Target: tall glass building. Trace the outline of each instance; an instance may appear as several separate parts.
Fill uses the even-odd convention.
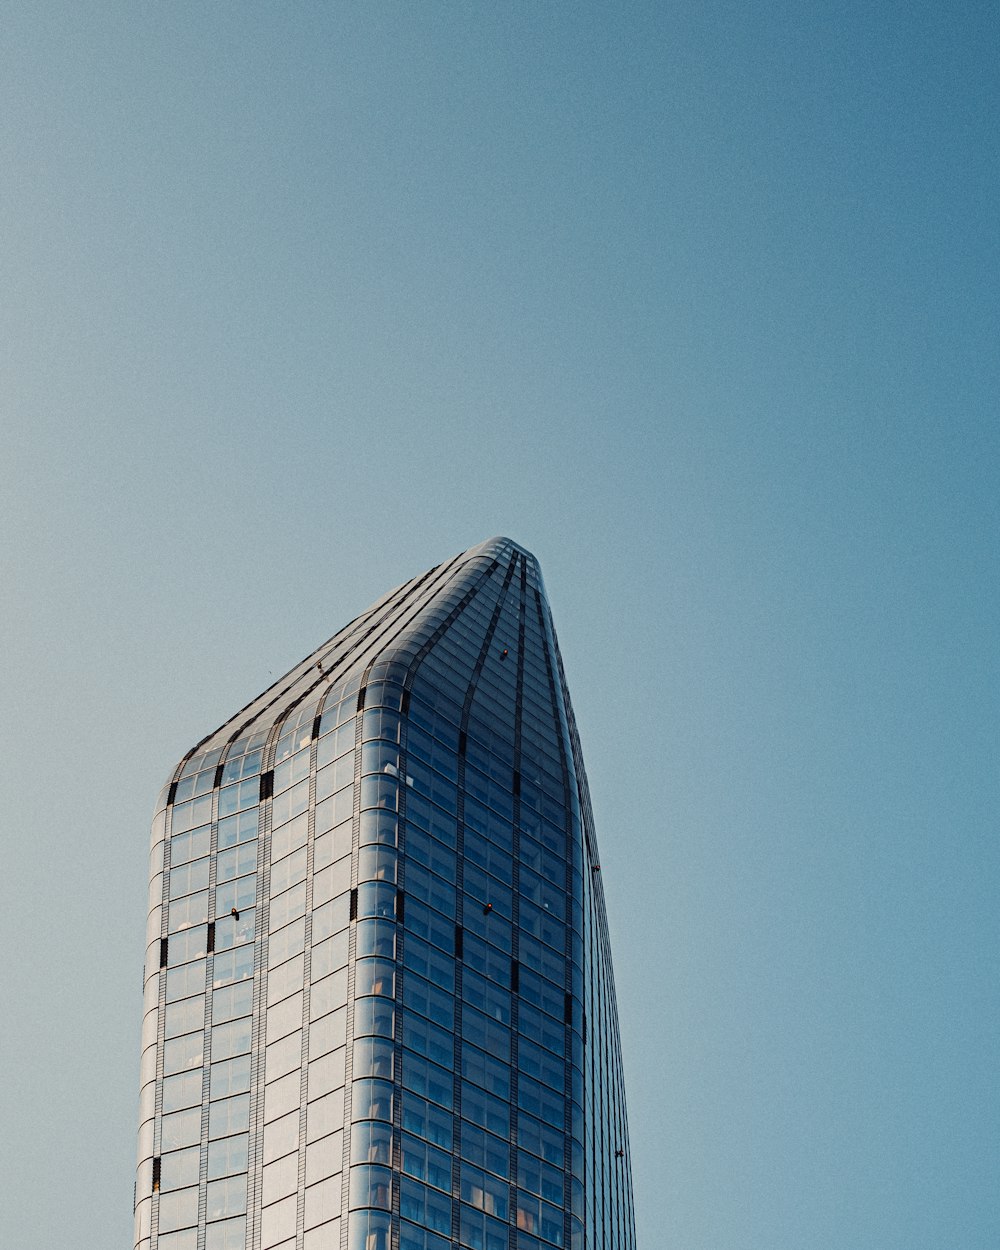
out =
[[[145,1250],[635,1250],[633,1203],[619,1035],[600,871],[583,761],[546,597],[535,558],[505,538],[485,542],[392,591],[184,756],[158,797],[151,842],[134,1245]]]

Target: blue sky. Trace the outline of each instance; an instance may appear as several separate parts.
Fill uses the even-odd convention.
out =
[[[388,588],[491,534],[508,533],[541,559],[583,735],[600,835],[623,1023],[640,1241],[645,1250],[992,1250],[1000,1240],[997,939],[998,17],[990,5],[778,3],[696,4],[4,4],[0,75],[0,387],[5,703],[2,1110],[0,1243],[99,1250],[129,1238],[148,821],[156,791],[178,755]]]

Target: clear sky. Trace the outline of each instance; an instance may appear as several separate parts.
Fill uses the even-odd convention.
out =
[[[1000,1243],[998,712],[998,15],[994,5],[804,0],[631,3],[34,3],[3,3],[0,48],[0,368],[3,673],[0,1244],[13,1250],[100,1250],[130,1243],[148,828],[155,794],[179,755],[387,589],[490,534],[507,533],[540,557],[576,704],[594,795],[620,995],[641,1250],[995,1250]]]

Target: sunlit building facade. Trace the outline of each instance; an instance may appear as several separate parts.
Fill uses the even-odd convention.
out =
[[[635,1250],[630,1161],[616,1009],[598,857],[582,758],[548,606],[535,558],[507,539],[494,538],[392,591],[186,755],[160,794],[152,830],[134,1244],[142,1250]]]

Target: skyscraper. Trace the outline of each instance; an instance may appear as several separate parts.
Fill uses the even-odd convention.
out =
[[[152,828],[134,1245],[140,1250],[635,1250],[630,1165],[615,999],[597,849],[579,742],[538,564],[528,552],[502,538],[487,541],[389,593],[183,757],[160,795]]]

